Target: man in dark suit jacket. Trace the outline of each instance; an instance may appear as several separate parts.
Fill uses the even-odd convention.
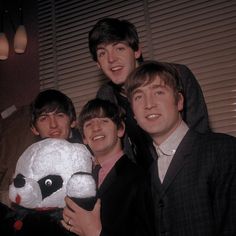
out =
[[[142,62],[142,54],[137,31],[134,25],[127,21],[111,18],[105,18],[98,21],[94,26],[89,33],[89,46],[92,57],[99,67],[109,80],[109,82],[105,84],[98,90],[97,95],[98,98],[109,100],[117,104],[123,108],[126,114],[125,121],[127,135],[124,138],[124,151],[129,157],[145,168],[150,165],[148,158],[143,158],[145,155],[150,156],[149,150],[147,147],[148,137],[146,137],[144,132],[138,127],[133,115],[130,105],[127,99],[124,95],[124,90],[123,86],[129,73]],[[196,79],[191,71],[184,65],[176,65],[177,70],[178,69],[181,76],[181,80],[185,97],[185,107],[182,113],[182,117],[188,126],[202,133],[209,131],[209,125],[207,108],[205,102],[202,91]]]
[[[134,70],[128,78],[126,84],[127,95],[131,103],[137,123],[149,134],[152,139],[153,145],[152,150],[158,154],[158,158],[153,161],[150,170],[150,186],[152,186],[152,193],[154,206],[156,227],[156,235],[181,236],[209,236],[236,235],[236,139],[226,134],[209,133],[203,134],[197,133],[188,127],[181,117],[181,113],[184,105],[184,99],[178,73],[174,67],[168,64],[154,61],[149,61]]]
[[[122,147],[121,139],[125,131],[125,126],[122,118],[122,114],[117,106],[111,102],[99,99],[95,99],[88,102],[83,108],[80,114],[79,119],[80,130],[84,140],[84,143],[88,145],[94,155],[94,163],[101,166],[98,176],[98,185],[97,196],[101,202],[101,206],[98,201],[92,211],[87,211],[76,205],[76,203],[69,199],[66,199],[67,206],[64,210],[62,224],[70,231],[82,236],[97,235],[120,236],[135,235],[152,236],[150,224],[146,209],[150,201],[147,201],[148,194],[142,191],[145,184],[143,171],[124,154]]]

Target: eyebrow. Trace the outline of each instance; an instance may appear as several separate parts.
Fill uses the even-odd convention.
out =
[[[98,46],[96,50],[98,51],[99,50],[105,49],[105,46]]]
[[[158,88],[162,88],[166,87],[166,84],[165,83],[161,84],[162,83],[158,84],[152,84],[154,85],[150,88],[155,88],[153,89]]]
[[[161,87],[166,87],[166,85],[164,84],[153,84],[151,87],[152,89],[155,88],[153,89]],[[147,85],[142,85],[140,86],[133,91],[135,92],[140,90],[141,91],[140,87],[143,87]]]
[[[98,45],[96,50],[104,50],[107,44],[112,44],[112,46],[116,46],[118,44],[123,44],[127,46],[128,46],[128,43],[125,41],[115,41],[115,42],[104,44],[99,45],[101,46]]]
[[[56,114],[60,113],[67,114],[65,112],[58,110],[50,112],[44,112],[38,115],[40,116],[38,117],[43,116],[47,116]]]

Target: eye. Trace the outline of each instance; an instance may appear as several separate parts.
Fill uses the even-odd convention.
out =
[[[50,187],[52,184],[52,180],[50,179],[46,179],[45,182],[45,186]]]
[[[101,58],[102,57],[105,55],[105,51],[97,51],[97,57]]]
[[[126,50],[126,48],[129,46],[124,43],[118,43],[114,45],[116,46],[115,47],[116,51],[120,52]]]
[[[102,119],[103,124],[104,123],[108,123],[109,121],[109,119],[105,118],[106,119]]]
[[[60,118],[64,118],[65,117],[65,113],[57,113],[56,116]]]
[[[138,94],[134,96],[133,99],[134,101],[138,101],[142,99],[142,95],[140,94]]]
[[[124,47],[117,47],[116,50],[121,52],[122,51],[126,50],[125,49]]]
[[[160,95],[164,94],[164,91],[162,90],[157,90],[153,93],[156,95]]]
[[[37,120],[40,122],[46,121],[47,117],[46,115],[41,115],[43,116],[40,116]]]
[[[84,127],[86,127],[86,128],[91,126],[91,122],[85,122]]]
[[[41,191],[42,197],[43,199],[49,196],[55,192],[63,186],[63,180],[61,176],[59,175],[47,175],[39,180],[38,183]]]

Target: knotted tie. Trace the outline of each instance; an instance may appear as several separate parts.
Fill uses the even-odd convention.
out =
[[[92,175],[96,183],[97,188],[98,186],[98,184],[99,172],[101,168],[101,165],[97,164],[93,167],[92,174]]]

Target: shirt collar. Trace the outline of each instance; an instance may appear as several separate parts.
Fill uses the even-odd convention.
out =
[[[173,156],[175,153],[180,143],[185,135],[189,129],[187,125],[183,120],[180,124],[170,136],[162,143],[159,146],[157,145],[153,142],[154,146],[158,153],[164,155],[169,156]]]

